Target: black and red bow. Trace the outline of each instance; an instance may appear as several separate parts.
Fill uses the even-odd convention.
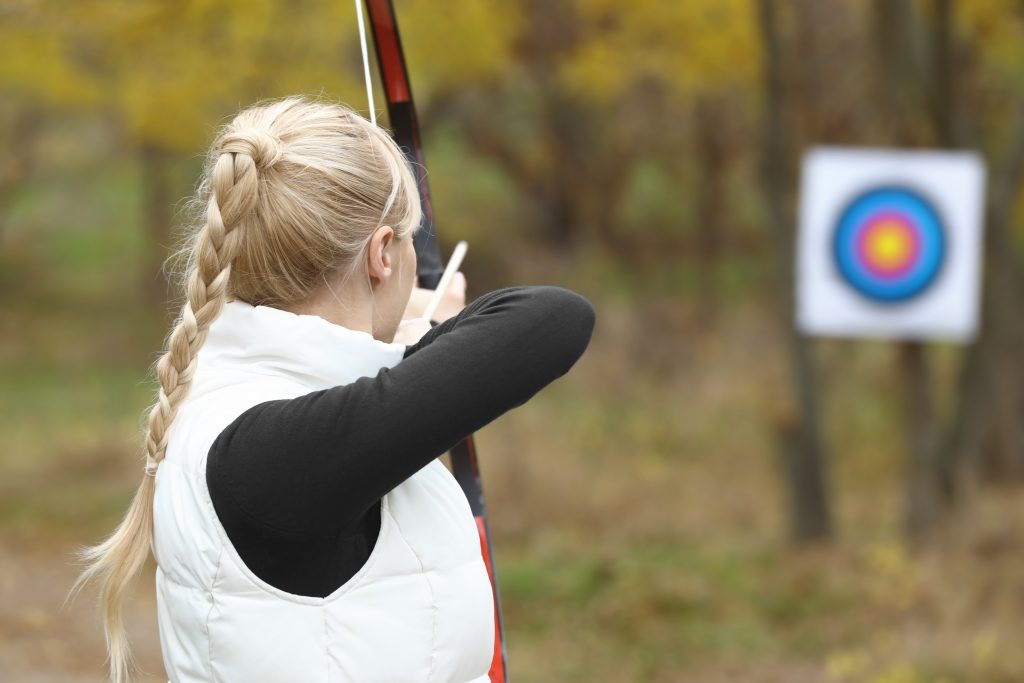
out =
[[[373,36],[377,59],[385,92],[391,130],[394,138],[410,162],[418,180],[424,223],[414,237],[420,286],[432,289],[436,287],[443,272],[440,250],[438,245],[429,186],[417,117],[392,0],[365,0],[370,30]],[[451,449],[450,455],[453,474],[467,497],[478,528],[482,554],[493,589],[495,613],[495,641],[494,654],[489,674],[492,683],[507,683],[505,638],[487,514],[473,436],[471,435]]]

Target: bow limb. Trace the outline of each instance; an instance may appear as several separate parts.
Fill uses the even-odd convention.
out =
[[[393,136],[410,163],[418,181],[424,223],[414,237],[420,286],[435,289],[444,271],[436,234],[431,197],[417,116],[393,6],[391,0],[365,0],[379,68],[385,91],[390,125]],[[471,434],[452,449],[450,455],[453,474],[466,496],[476,523],[483,558],[491,584],[494,600],[495,639],[494,652],[489,674],[492,683],[507,683],[507,658],[503,622],[488,521],[474,439]]]

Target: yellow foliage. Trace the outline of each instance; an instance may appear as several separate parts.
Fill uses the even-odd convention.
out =
[[[207,141],[218,121],[258,99],[300,92],[347,98],[366,109],[357,60],[352,59],[357,39],[354,5],[326,0],[310,0],[301,4],[279,0],[162,0],[150,2],[123,2],[119,0],[84,0],[73,3],[35,5],[18,21],[3,23],[0,36],[5,46],[5,59],[0,61],[0,89],[75,107],[87,103],[113,111],[133,138],[170,149],[193,151]]]
[[[358,93],[358,73],[340,57],[344,47],[354,44],[354,32],[345,28],[354,27],[354,6],[346,17],[337,14],[338,4],[321,0],[296,6],[283,0],[190,0],[134,6],[133,12],[117,12],[106,31],[107,59],[113,70],[112,92],[130,130],[138,137],[180,149],[190,149],[210,134],[213,122],[256,99],[299,92]]]
[[[322,92],[345,99],[365,111],[353,3],[334,0],[153,0],[145,3],[116,0],[83,0],[73,3],[42,2],[29,6],[0,27],[6,58],[0,61],[0,89],[70,107],[90,105],[113,110],[133,138],[173,150],[190,151],[202,146],[218,120],[257,99],[299,92]],[[653,80],[684,96],[708,89],[743,87],[756,77],[759,62],[754,9],[749,0],[690,0],[686,2],[574,0],[580,32],[565,39],[572,48],[563,61],[550,65],[576,92],[595,98],[619,97],[637,83]],[[528,27],[524,13],[528,3],[497,0],[465,0],[440,6],[432,0],[402,0],[396,7],[415,90],[423,100],[444,89],[471,87],[497,77],[517,62],[515,51]]]
[[[41,0],[10,5],[0,26],[4,57],[0,62],[0,92],[69,108],[110,107],[136,139],[178,150],[195,150],[209,135],[215,122],[256,99],[300,92],[336,95],[365,111],[353,5],[350,1],[309,0],[299,3],[286,0],[81,0],[72,3]],[[598,101],[628,96],[638,84],[654,83],[679,98],[752,90],[760,72],[760,45],[755,4],[749,0],[633,0],[565,0],[572,3],[575,25],[565,37],[566,53],[555,52],[550,68],[578,96]],[[398,0],[396,6],[415,90],[423,101],[440,91],[478,86],[500,76],[523,60],[516,52],[537,28],[525,1],[467,0],[440,5],[433,0]],[[1024,77],[1024,16],[1018,0],[973,0],[956,4],[958,33],[978,47],[987,68]]]
[[[498,0],[467,0],[441,5],[435,0],[407,0],[396,4],[395,9],[402,38],[407,54],[407,65],[417,98],[428,99],[433,92],[470,82],[486,81],[503,73],[514,60],[512,52],[523,25],[521,3]]]
[[[929,676],[911,664],[904,662],[898,662],[890,665],[874,675],[867,679],[866,683],[954,683],[949,678]]]
[[[367,110],[358,53],[355,7],[351,1],[313,0],[297,3],[286,0],[156,0],[149,2],[124,2],[120,0],[83,0],[73,3],[40,3],[12,13],[0,27],[5,56],[0,62],[0,91],[73,108],[89,104],[113,111],[134,139],[173,150],[191,151],[204,145],[219,120],[258,99],[300,92],[340,98],[362,111]],[[436,89],[492,78],[508,66],[520,25],[520,5],[496,0],[466,0],[443,7],[429,0],[407,0],[396,7],[416,92],[428,95]]]
[[[684,2],[664,2],[660,0],[638,0],[628,3],[606,0],[575,0],[581,23],[586,27],[582,41],[561,72],[568,84],[582,94],[599,99],[619,97],[638,81],[653,81],[682,96],[689,96],[706,91],[749,86],[756,79],[760,66],[760,51],[754,3],[747,0],[688,0]]]
[[[0,62],[0,90],[9,96],[22,97],[61,107],[82,107],[95,104],[101,99],[99,85],[73,56],[74,46],[51,29],[55,25],[59,25],[64,8],[50,2],[37,4],[30,9],[28,5],[13,5],[5,9],[0,26],[0,42],[3,52]]]
[[[972,641],[971,646],[973,662],[976,668],[983,670],[990,668],[998,659],[999,651],[999,645],[998,638],[991,634],[983,633],[975,636]]]
[[[869,657],[863,651],[853,650],[848,650],[829,654],[826,663],[826,673],[830,681],[843,682],[857,680],[869,666]]]
[[[986,65],[1000,71],[1018,76],[1024,75],[1024,12],[1018,0],[971,0],[956,4],[957,22],[968,35],[972,44],[979,50]]]
[[[899,541],[893,540],[872,545],[866,551],[867,564],[870,570],[870,593],[877,604],[894,608],[899,611],[907,610],[921,595],[921,579],[918,568],[904,546]]]

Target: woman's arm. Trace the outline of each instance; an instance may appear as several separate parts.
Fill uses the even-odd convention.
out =
[[[270,401],[250,408],[223,431],[210,450],[206,476],[218,515],[224,506],[243,513],[246,523],[296,540],[357,532],[362,517],[382,496],[471,433],[523,402],[570,369],[588,345],[596,318],[592,305],[581,295],[559,287],[535,286],[500,289],[478,298],[457,315],[433,327],[419,342],[408,348],[402,362],[369,378],[292,399]]]

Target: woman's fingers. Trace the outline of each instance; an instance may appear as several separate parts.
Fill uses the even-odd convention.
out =
[[[465,276],[460,270],[454,275],[449,292],[456,294],[462,297],[463,305],[465,302],[465,295],[467,287],[467,284]]]
[[[416,344],[431,328],[430,322],[424,318],[411,318],[413,319],[403,320],[399,323],[393,342],[409,346]]]
[[[457,314],[465,307],[467,283],[464,275],[461,271],[455,273],[433,317],[434,321],[441,322]],[[403,316],[404,321],[422,316],[434,294],[433,290],[418,287],[414,287]]]
[[[444,294],[440,304],[434,316],[434,319],[441,322],[456,315],[465,307],[466,301],[466,296],[467,282],[463,273],[459,270],[452,278],[451,283],[447,290]]]

